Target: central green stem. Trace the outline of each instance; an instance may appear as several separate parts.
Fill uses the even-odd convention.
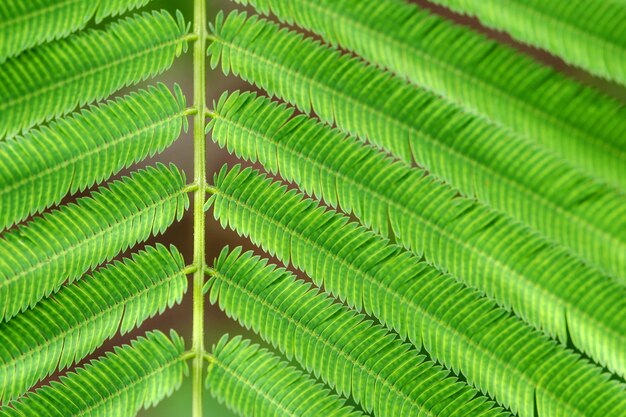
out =
[[[195,110],[194,121],[194,180],[197,185],[194,195],[194,264],[197,268],[193,277],[193,323],[192,350],[194,354],[192,366],[192,417],[203,417],[203,358],[205,353],[204,346],[204,299],[203,294],[205,255],[205,221],[204,202],[206,190],[206,161],[205,157],[206,145],[204,129],[205,121],[206,95],[206,0],[194,0],[194,21],[193,30],[197,37],[194,43],[193,57],[194,73],[194,106]]]

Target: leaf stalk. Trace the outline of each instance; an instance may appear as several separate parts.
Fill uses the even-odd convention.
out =
[[[192,366],[192,417],[203,417],[203,397],[204,339],[204,294],[203,296],[205,253],[205,222],[204,203],[206,192],[206,160],[205,156],[206,146],[204,129],[205,121],[206,96],[205,92],[206,80],[206,0],[194,0],[193,33],[196,37],[193,48],[194,82],[194,181],[197,185],[194,194],[194,259],[193,264],[197,267],[193,277],[193,321],[192,350],[194,354]]]

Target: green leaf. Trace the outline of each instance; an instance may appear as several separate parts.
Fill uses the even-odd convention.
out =
[[[180,387],[183,377],[187,372],[187,367],[182,357],[184,347],[182,339],[172,330],[171,339],[159,331],[149,333],[125,346],[115,348],[114,352],[90,363],[62,377],[59,382],[54,382],[20,399],[0,408],[0,417],[28,417],[35,416],[58,417],[78,416],[85,417],[119,416],[130,417],[136,415],[140,409],[153,406]]]
[[[0,65],[0,136],[12,136],[37,124],[68,113],[76,108],[90,102],[103,99],[121,88],[157,75],[170,67],[175,57],[181,53],[185,42],[186,28],[175,20],[169,13],[162,11],[143,14],[112,23],[103,30],[89,30],[62,40],[37,47]]]
[[[83,28],[95,14],[97,23],[107,16],[114,16],[145,5],[152,0],[32,0],[28,1],[18,0],[5,0],[0,3],[0,63],[13,56],[17,55],[23,51],[37,45],[64,37],[75,31]]]
[[[515,39],[545,50],[571,64],[582,68],[598,76],[626,85],[626,24],[626,7],[622,4],[612,3],[613,0],[590,2],[586,0],[570,0],[566,2],[537,0],[434,0],[432,1],[461,13],[477,17],[486,26],[509,33]]]
[[[234,12],[224,20],[221,16],[212,28],[214,41],[209,48],[212,67],[216,67],[220,59],[224,73],[231,72],[294,104],[307,114],[313,109],[325,122],[334,123],[350,133],[376,142],[407,162],[411,162],[411,151],[416,152],[432,136],[473,144],[486,122],[475,121],[476,125],[464,130],[471,119],[451,102],[457,102],[480,115],[513,129],[528,139],[537,142],[611,184],[626,189],[626,108],[591,89],[567,80],[553,70],[542,67],[507,48],[486,40],[467,29],[458,27],[397,0],[369,0],[331,1],[313,2],[315,10],[310,19],[325,21],[320,32],[329,39],[351,39],[340,44],[355,50],[373,62],[382,63],[395,72],[432,89],[430,93],[348,55],[266,21]],[[301,10],[300,1],[289,2],[288,10]],[[305,8],[298,16],[308,16]]]
[[[10,230],[0,237],[0,318],[7,319],[35,304],[43,297],[58,289],[65,280],[73,281],[87,271],[139,242],[144,241],[152,235],[164,232],[174,220],[180,220],[189,203],[185,188],[185,177],[173,164],[169,168],[161,164],[155,168],[151,167],[136,172],[120,181],[116,181],[107,188],[103,187],[89,197],[79,198],[75,204],[69,204],[35,219],[27,224]]]
[[[213,396],[243,417],[267,416],[280,417],[294,417],[298,416],[317,417],[363,417],[361,412],[345,405],[345,401],[301,371],[291,366],[267,350],[238,337],[228,340],[228,336],[224,336],[213,348],[206,383]]]
[[[5,203],[0,214],[0,230],[58,203],[66,194],[81,191],[133,164],[167,148],[179,136],[182,126],[186,126],[185,103],[176,99],[163,84],[144,90],[60,120],[40,129],[30,131],[23,136],[0,142],[0,199]]]
[[[621,375],[626,375],[626,287],[585,264],[518,223],[470,199],[459,197],[454,189],[434,179],[420,169],[412,169],[341,133],[302,115],[289,120],[294,111],[255,94],[236,94],[221,97],[208,128],[213,128],[213,138],[238,156],[261,164],[269,171],[297,184],[305,192],[347,212],[352,212],[368,226],[387,235],[389,223],[398,243],[418,254],[442,271],[448,271],[458,279],[485,292],[506,308],[512,309],[531,324],[566,342],[569,332],[576,346]],[[577,236],[598,253],[606,249],[603,245],[594,245],[584,233]],[[619,246],[615,256],[626,257],[626,244]],[[537,216],[545,221],[547,214],[539,210]],[[563,230],[564,237],[579,225]],[[620,204],[626,209],[626,200]]]
[[[231,227],[282,261],[306,272],[318,285],[358,310],[363,309],[403,337],[408,337],[416,347],[424,347],[433,358],[456,372],[461,371],[468,381],[522,417],[533,417],[535,402],[539,417],[558,415],[553,410],[563,410],[563,415],[581,417],[595,415],[620,417],[626,413],[626,390],[623,385],[609,380],[609,375],[522,322],[473,289],[466,287],[450,276],[442,274],[415,256],[341,215],[321,208],[314,202],[250,169],[243,170],[223,168],[215,178],[214,193],[207,202],[207,207],[213,206],[214,215],[224,227]],[[610,346],[612,363],[624,363],[623,344]],[[587,336],[593,340],[601,340],[603,328],[587,328]],[[611,301],[605,300],[604,308],[612,309]],[[554,314],[555,310],[545,310],[544,315]]]
[[[108,267],[97,270],[93,275],[80,280],[73,285],[65,286],[52,298],[43,300],[32,309],[18,315],[8,322],[0,323],[0,403],[15,399],[56,369],[63,369],[87,356],[118,332],[124,334],[137,327],[145,320],[180,302],[187,287],[187,279],[183,272],[185,265],[181,254],[172,246],[170,250],[159,244],[156,249],[149,247],[123,262],[116,262]]]
[[[95,17],[95,22],[98,23],[108,16],[118,16],[130,10],[144,6],[154,0],[100,0]]]
[[[208,271],[211,278],[206,287],[211,293],[211,300],[217,300],[221,309],[247,327],[259,333],[261,337],[279,348],[289,359],[293,357],[309,371],[320,377],[342,395],[351,395],[368,412],[373,412],[377,417],[426,416],[510,416],[492,403],[436,365],[384,329],[338,303],[333,303],[331,298],[311,288],[310,284],[295,280],[293,275],[283,269],[278,269],[248,252],[241,255],[241,249],[237,248],[230,255],[223,251],[213,269]]]
[[[437,142],[415,141],[410,143],[420,164],[434,174],[450,182],[465,195],[475,197],[531,226],[595,266],[621,279],[626,279],[626,195],[602,184],[570,167],[537,147],[503,134],[502,130],[481,127],[478,118],[465,122],[465,132],[473,131],[482,135],[463,139],[444,128]],[[224,94],[216,105],[207,129],[213,129],[212,139],[236,155],[254,161],[259,160],[267,170],[276,173],[280,170],[287,180],[298,182],[306,191],[322,197],[335,207],[337,201],[335,188],[321,178],[329,169],[333,172],[342,171],[337,180],[348,181],[357,188],[350,176],[379,172],[372,164],[390,165],[390,160],[375,156],[373,151],[362,148],[339,132],[312,122],[301,115],[290,121],[293,110],[247,93]],[[363,221],[387,233],[387,210],[369,209],[378,202],[365,198],[366,205],[358,203],[360,196],[343,187],[343,207],[365,213]],[[406,175],[409,170],[397,167],[394,177],[372,176],[368,181],[401,182],[395,177]],[[399,140],[390,148],[399,149],[405,147],[405,141]]]

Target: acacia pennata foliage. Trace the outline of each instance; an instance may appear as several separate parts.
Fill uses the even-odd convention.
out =
[[[623,417],[626,412],[626,112],[623,102],[596,87],[565,75],[436,11],[405,0],[235,0],[240,10],[208,14],[208,0],[193,0],[192,16],[157,9],[150,0],[6,0],[0,3],[0,417],[131,417],[171,395],[189,377],[192,385],[192,417],[204,417],[203,399],[210,394],[242,417],[416,417]],[[431,0],[484,23],[618,85],[626,80],[626,3],[616,0],[588,2]],[[147,320],[181,303],[188,291],[193,302],[191,339],[169,332],[137,330]],[[243,248],[224,248],[215,260],[206,259],[206,216],[246,238],[282,266]],[[205,304],[212,304],[258,336],[264,346],[226,334],[212,346],[206,343]],[[187,259],[173,244],[151,242],[186,215],[193,217],[193,258]],[[155,81],[183,54],[192,54],[193,97],[187,97],[179,86]],[[256,90],[224,92],[216,102],[207,102],[207,73],[212,70],[241,78]],[[193,171],[185,172],[160,154],[191,128]],[[207,172],[206,150],[216,145],[239,157],[241,164]],[[126,335],[128,342],[110,349],[102,348],[115,335]]]

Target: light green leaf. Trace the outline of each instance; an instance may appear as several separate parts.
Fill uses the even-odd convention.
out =
[[[412,169],[341,133],[303,115],[289,120],[293,111],[254,94],[222,96],[209,127],[213,129],[213,138],[238,156],[253,161],[258,161],[269,171],[297,184],[299,188],[333,206],[355,214],[367,226],[396,238],[398,243],[424,257],[437,268],[486,293],[507,309],[512,309],[528,322],[565,342],[571,336],[576,346],[613,371],[626,376],[626,286],[599,272],[520,224],[472,200],[458,196],[456,190],[434,179],[421,169]],[[580,239],[599,253],[606,248],[581,234]],[[622,245],[616,256],[626,256],[626,245]],[[564,236],[579,225],[563,231]],[[520,196],[518,205],[524,206]],[[542,210],[537,215],[546,217]],[[626,208],[626,200],[621,203]]]
[[[432,0],[432,1],[461,13],[477,17],[486,26],[509,33],[515,39],[545,50],[569,63],[582,68],[596,75],[626,85],[626,24],[626,7],[613,0],[597,1],[579,0],[557,1],[533,0]]]
[[[151,167],[136,172],[120,181],[115,181],[107,188],[102,187],[90,196],[81,198],[74,204],[67,205],[3,234],[0,239],[0,319],[7,319],[35,304],[42,298],[57,290],[66,280],[72,281],[99,264],[112,259],[115,255],[139,242],[144,241],[152,235],[162,233],[176,220],[180,220],[189,203],[185,188],[185,177],[173,164],[169,168],[161,164],[155,168]]]
[[[242,255],[239,247],[229,254],[223,251],[213,269],[207,271],[211,277],[206,288],[210,290],[211,296],[227,314],[258,333],[266,340],[279,348],[289,359],[294,358],[306,368],[345,396],[351,395],[368,412],[373,412],[377,417],[440,416],[510,416],[471,388],[460,382],[391,333],[338,303],[333,303],[331,298],[311,288],[310,284],[295,280],[293,275],[282,269],[278,269],[248,252]]]
[[[419,152],[419,145],[433,136],[472,143],[472,138],[480,133],[482,122],[464,131],[471,119],[451,102],[460,103],[464,108],[508,127],[569,160],[572,164],[626,191],[626,107],[588,87],[572,82],[552,69],[541,66],[507,47],[488,40],[466,28],[459,27],[399,0],[341,0],[305,1],[295,0],[284,7],[288,10],[282,16],[292,15],[330,40],[350,49],[433,91],[429,93],[362,61],[264,20],[233,12],[225,20],[220,15],[212,29],[214,42],[208,47],[213,68],[221,60],[223,72],[233,73],[294,104],[307,113],[313,109],[324,121],[393,150],[398,157],[410,162],[412,152]],[[389,148],[395,140],[402,144],[400,149]],[[470,137],[456,137],[462,132]]]
[[[345,401],[339,398],[328,389],[298,369],[290,366],[272,353],[238,337],[229,340],[225,335],[213,348],[206,383],[213,396],[243,417],[271,416],[276,417],[364,417],[361,412],[345,405]]]
[[[88,30],[65,39],[37,47],[0,65],[0,137],[12,136],[37,124],[68,113],[78,106],[103,99],[121,88],[157,75],[170,67],[175,57],[180,54],[185,45],[186,28],[168,13],[163,11],[142,14],[111,23],[103,30]]]
[[[326,211],[314,202],[250,169],[223,169],[216,176],[212,195],[207,203],[224,227],[231,227],[284,262],[308,273],[318,285],[356,309],[375,316],[385,325],[411,340],[415,346],[425,348],[433,358],[453,370],[462,372],[468,381],[522,417],[533,417],[536,403],[539,417],[566,416],[588,417],[593,415],[621,417],[626,411],[626,388],[621,384],[609,379],[609,375],[525,324],[476,291],[463,285],[385,239],[331,211]],[[623,344],[612,347],[614,361],[623,360]],[[604,329],[587,329],[591,337],[599,336]]]
[[[91,276],[81,279],[73,285],[65,286],[52,298],[43,300],[32,309],[18,315],[8,322],[0,323],[0,403],[14,399],[57,369],[63,369],[91,354],[95,349],[118,332],[124,334],[137,327],[145,320],[180,302],[187,287],[187,279],[183,272],[185,265],[181,254],[172,246],[170,250],[159,244],[156,249],[149,247],[128,259],[98,270]]]
[[[0,215],[0,230],[58,203],[66,194],[81,191],[108,178],[123,169],[170,146],[179,135],[182,127],[186,128],[185,103],[176,99],[164,85],[160,84],[156,87],[152,87],[76,114],[60,120],[40,129],[30,131],[23,136],[0,142],[0,199],[4,202]]]
[[[95,14],[97,23],[107,16],[114,16],[145,5],[152,0],[7,0],[3,0],[0,4],[0,63],[10,57],[17,55],[23,51],[37,45],[64,37],[75,31],[83,28]]]
[[[153,406],[180,387],[183,377],[187,372],[187,367],[182,358],[184,347],[182,339],[173,330],[170,338],[160,332],[149,333],[125,346],[115,348],[114,352],[90,363],[62,377],[59,382],[54,382],[20,399],[0,408],[0,417],[30,417],[35,416],[58,417],[78,416],[85,417],[100,417],[109,416],[132,417],[141,409]]]

